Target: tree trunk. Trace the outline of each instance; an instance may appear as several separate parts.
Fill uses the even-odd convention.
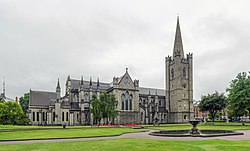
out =
[[[215,115],[217,113],[213,113],[211,114],[212,118],[212,125],[214,125],[214,121]]]

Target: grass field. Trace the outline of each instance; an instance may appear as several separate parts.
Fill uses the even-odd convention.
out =
[[[85,137],[104,136],[110,136],[117,135],[130,132],[142,132],[143,130],[128,128],[123,128],[103,127],[98,127],[100,128],[94,127],[84,127],[82,128],[70,128],[62,129],[64,128],[59,129],[47,130],[26,130],[22,131],[6,132],[1,132],[0,135],[0,140],[13,140],[28,139],[32,139],[51,138],[61,138],[80,137]]]
[[[107,150],[112,151],[134,151],[132,150],[141,151],[164,151],[168,150],[169,151],[221,151],[250,151],[250,141],[236,141],[214,140],[188,141],[161,140],[136,139],[111,139],[109,140],[96,140],[92,141],[70,142],[65,142],[43,143],[24,144],[6,145],[1,145],[0,150],[14,150],[12,151],[19,150],[36,150],[36,151],[40,150],[57,151],[55,150],[61,151],[65,151],[82,150],[86,151],[90,150],[99,151]]]
[[[13,129],[28,129],[37,128],[41,129],[46,128],[46,129],[51,128],[56,129],[54,128],[59,128],[59,129],[63,127],[61,126],[34,126],[28,125],[30,126],[15,125],[0,125],[0,130]],[[67,128],[80,128],[89,127],[91,126],[67,126]]]
[[[200,129],[217,130],[215,129],[230,130],[250,130],[250,123],[246,123],[243,127],[241,123],[214,123],[214,125],[213,125],[210,123],[205,123],[207,124],[202,123],[198,125],[199,130]],[[163,130],[177,130],[186,129],[190,129],[193,127],[189,124],[162,124],[159,126],[147,125],[143,125],[146,127],[150,129]]]
[[[69,126],[65,129],[64,129],[60,126],[22,126],[0,125],[0,130],[12,129],[25,129],[20,131],[6,132],[1,132],[0,139],[1,140],[13,140],[30,139],[34,139],[57,138],[61,138],[82,137],[86,137],[107,136],[111,136],[118,135],[129,132],[141,132],[145,130],[141,130],[128,128],[102,127],[98,128],[97,127],[83,126]],[[241,125],[241,123],[215,123],[215,125],[201,123],[198,127],[200,129],[211,129],[234,130],[250,130],[250,124],[248,123],[244,126]],[[148,125],[144,125],[144,126],[149,129],[162,130],[172,130],[191,129],[191,125],[189,124],[162,124],[159,126]],[[40,128],[40,130],[26,130],[29,128]],[[42,129],[44,128],[55,128],[53,129]]]

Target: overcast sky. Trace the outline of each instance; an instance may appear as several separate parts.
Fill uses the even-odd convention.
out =
[[[191,52],[194,57],[194,97],[197,101],[201,95],[216,91],[224,92],[230,81],[236,77],[237,73],[250,70],[250,1],[246,0],[229,1],[225,0],[211,0],[207,1],[193,0],[90,0],[0,0],[0,77],[6,79],[6,92],[8,97],[12,98],[16,96],[20,97],[24,92],[28,92],[30,88],[36,90],[54,91],[59,77],[64,94],[66,75],[79,79],[82,75],[86,81],[91,77],[95,82],[98,76],[102,82],[111,82],[114,76],[122,76],[127,66],[132,79],[140,79],[140,87],[165,88],[165,56],[172,54],[177,14],[179,15],[185,54]]]

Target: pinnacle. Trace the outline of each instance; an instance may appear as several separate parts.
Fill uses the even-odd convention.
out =
[[[179,15],[177,18],[177,23],[175,37],[174,46],[173,53],[173,57],[177,56],[181,56],[179,57],[184,58],[184,54],[182,40],[180,26],[179,19]]]

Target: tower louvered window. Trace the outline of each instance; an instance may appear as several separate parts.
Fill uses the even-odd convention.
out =
[[[183,78],[186,78],[187,74],[186,76],[186,68],[184,66],[183,71]]]
[[[171,79],[174,79],[174,69],[172,67],[171,72]]]

